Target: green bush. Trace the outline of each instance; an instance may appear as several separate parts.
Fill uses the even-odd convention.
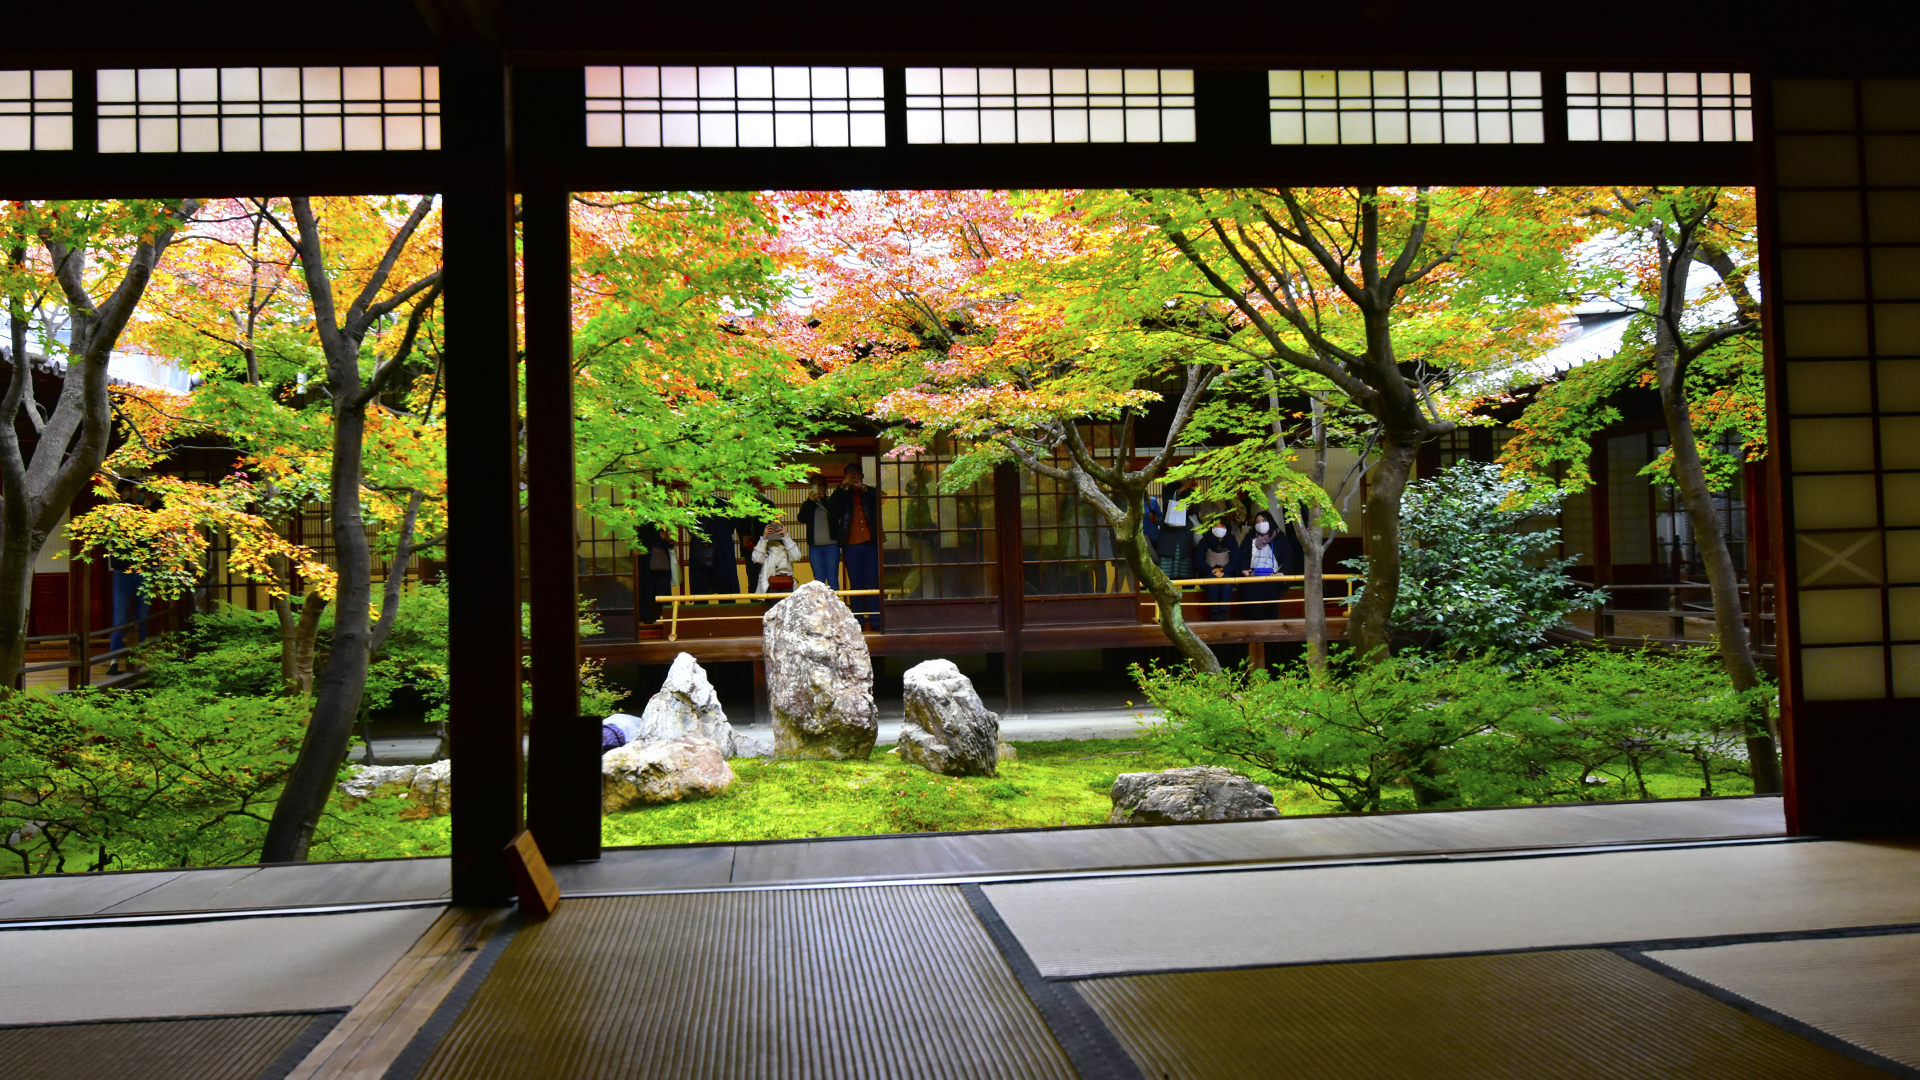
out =
[[[1516,660],[1493,651],[1461,661],[1395,658],[1369,667],[1336,662],[1323,680],[1302,665],[1274,672],[1134,669],[1142,689],[1167,718],[1148,733],[1149,742],[1170,755],[1249,768],[1256,774],[1306,786],[1341,809],[1354,812],[1426,806],[1477,806],[1587,799],[1622,791],[1635,798],[1653,798],[1648,776],[1691,772],[1701,778],[1700,795],[1715,794],[1715,780],[1749,777],[1743,746],[1748,721],[1774,693],[1771,687],[1736,694],[1708,650],[1668,653],[1579,650]]]
[[[255,858],[277,794],[298,753],[306,709],[301,703],[278,697],[224,696],[191,689],[170,688],[145,690],[86,689],[54,697],[17,693],[0,703],[0,837],[16,864],[0,872],[33,873],[227,864]]]
[[[1504,475],[1500,465],[1462,460],[1434,477],[1411,485],[1404,498],[1401,517],[1401,575],[1392,622],[1397,634],[1426,641],[1428,646],[1445,652],[1477,654],[1491,649],[1514,655],[1539,645],[1546,631],[1560,624],[1568,613],[1597,606],[1605,592],[1584,589],[1564,572],[1579,558],[1547,559],[1543,557],[1560,539],[1559,529],[1538,527],[1540,516],[1556,514],[1565,493],[1540,489],[1525,478]],[[1365,575],[1368,560],[1359,557],[1345,563]]]

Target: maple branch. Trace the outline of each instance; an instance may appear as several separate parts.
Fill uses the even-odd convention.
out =
[[[366,314],[366,320],[369,324],[380,317],[393,311],[426,288],[437,288],[442,276],[442,268],[436,268],[433,272],[423,277],[392,297],[373,306]]]
[[[1162,226],[1175,246],[1207,279],[1217,292],[1231,303],[1252,323],[1276,354],[1290,362],[1324,376],[1354,397],[1372,396],[1372,390],[1337,367],[1317,358],[1293,349],[1285,343],[1276,330],[1244,296],[1239,290],[1233,288],[1200,254],[1184,232],[1170,226]]]
[[[368,645],[369,651],[378,650],[392,629],[400,605],[406,570],[417,548],[412,544],[412,537],[416,524],[419,510],[424,499],[424,492],[412,488],[403,518],[394,558],[390,564],[383,588],[383,599],[380,617],[370,632]]]
[[[396,371],[410,356],[425,314],[442,293],[439,270],[428,277],[433,281],[430,291],[412,308],[402,339],[391,358],[377,368],[360,391],[350,400],[353,407],[363,406],[378,396]]]
[[[1345,270],[1343,259],[1336,258],[1313,233],[1306,221],[1307,215],[1292,188],[1284,188],[1277,192],[1286,204],[1297,231],[1286,230],[1265,207],[1260,208],[1262,217],[1275,232],[1309,251],[1338,288],[1357,305],[1363,304],[1364,290],[1353,282]]]
[[[436,197],[427,194],[418,201],[406,221],[391,239],[377,267],[347,311],[347,326],[350,330],[363,329],[382,314],[396,306],[403,299],[398,297],[384,305],[375,304],[374,299],[385,285],[402,251],[432,208]]]
[[[1160,474],[1172,456],[1177,442],[1177,436],[1184,428],[1200,395],[1218,371],[1208,365],[1186,365],[1186,384],[1163,445],[1142,469],[1125,472],[1124,477],[1131,482],[1149,480]]]

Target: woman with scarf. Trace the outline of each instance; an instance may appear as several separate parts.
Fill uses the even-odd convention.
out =
[[[1258,577],[1298,574],[1301,563],[1301,553],[1290,534],[1278,528],[1268,510],[1260,510],[1255,514],[1252,528],[1240,545],[1228,576]],[[1242,617],[1248,619],[1271,619],[1279,617],[1279,601],[1291,586],[1277,581],[1248,583],[1241,586]]]

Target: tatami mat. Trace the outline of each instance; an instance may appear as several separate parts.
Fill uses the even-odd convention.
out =
[[[956,887],[901,887],[578,899],[566,901],[550,921],[521,929],[418,1076],[467,1080],[532,1077],[751,1080],[763,1077],[1072,1078],[1069,1063]]]
[[[351,1006],[398,960],[442,911],[438,906],[326,915],[226,919],[216,921],[0,932],[0,1024],[138,1017],[211,1015],[326,1009]]]
[[[1045,976],[1060,976],[1493,951],[1920,922],[1920,845],[1854,842],[1796,842],[1528,858],[1383,864],[985,885],[984,890]]]
[[[195,910],[238,910],[274,907],[438,899],[449,895],[449,859],[419,858],[90,874],[60,874],[0,878],[0,921]]]
[[[1920,934],[1794,940],[1650,952],[1647,957],[1888,1058],[1920,1070]]]
[[[0,1075],[15,1080],[254,1080],[304,1036],[318,1019],[322,1024],[334,1019],[307,1013],[162,1021],[71,1024],[21,1028],[0,1028]]]
[[[1549,1080],[1606,1077],[1687,1080],[1833,1080],[1886,1076],[1602,950],[1569,951],[1121,977],[1075,983],[1150,1077],[1265,1080],[1281,1075],[1367,1080]]]

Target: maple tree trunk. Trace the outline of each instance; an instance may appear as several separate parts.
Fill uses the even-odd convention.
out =
[[[1655,366],[1673,457],[1671,471],[1682,499],[1710,586],[1718,651],[1723,665],[1736,691],[1750,690],[1761,682],[1741,609],[1738,580],[1727,541],[1714,510],[1685,395],[1684,379],[1676,364],[1676,346],[1662,325],[1656,347]],[[1761,715],[1750,718],[1746,741],[1755,793],[1774,793],[1784,790],[1781,769],[1771,726],[1762,706]]]
[[[21,676],[25,661],[28,607],[32,576],[32,554],[27,543],[11,542],[16,528],[10,520],[6,529],[7,541],[0,548],[0,680],[0,696],[4,696]],[[14,517],[10,504],[7,509],[8,518]],[[18,533],[27,533],[23,521]]]
[[[1387,658],[1391,635],[1391,620],[1401,575],[1399,512],[1417,451],[1417,442],[1389,435],[1383,442],[1381,457],[1373,472],[1365,506],[1367,533],[1367,569],[1364,592],[1350,610],[1349,637],[1356,659],[1370,663]]]
[[[313,692],[314,670],[319,622],[329,601],[317,592],[309,592],[303,600],[301,612],[294,626],[292,642],[293,667],[292,684],[297,693],[304,695]]]
[[[318,682],[314,707],[299,756],[275,807],[262,853],[262,862],[303,861],[348,750],[354,723],[365,688],[369,663],[370,551],[360,511],[364,407],[346,406],[338,387],[330,481],[333,536],[338,560],[334,626],[328,663]]]
[[[1136,522],[1131,534],[1123,537],[1116,528],[1115,544],[1125,552],[1127,560],[1136,577],[1157,600],[1158,624],[1170,642],[1198,670],[1216,674],[1223,670],[1218,658],[1207,644],[1200,639],[1186,623],[1181,606],[1181,594],[1160,569],[1157,556]]]

